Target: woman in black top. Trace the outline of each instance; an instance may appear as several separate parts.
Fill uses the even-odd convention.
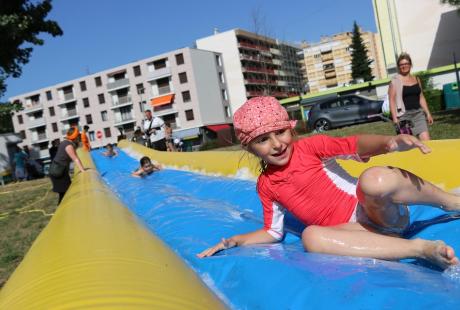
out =
[[[393,121],[397,126],[401,127],[403,123],[410,123],[411,125],[412,134],[419,137],[420,140],[430,140],[430,137],[427,124],[433,124],[433,120],[423,93],[420,81],[417,77],[410,74],[412,63],[410,56],[406,53],[402,53],[398,58],[397,62],[399,73],[391,81],[389,89],[390,109]]]
[[[59,193],[59,199],[58,204],[60,203],[69,187],[70,187],[71,181],[69,174],[69,167],[72,160],[78,168],[81,173],[86,170],[83,165],[76,152],[76,149],[78,145],[80,136],[79,131],[77,127],[71,127],[67,133],[66,137],[63,142],[60,143],[58,149],[54,158],[52,162],[65,167],[63,175],[59,177],[50,176],[53,186],[53,191]]]

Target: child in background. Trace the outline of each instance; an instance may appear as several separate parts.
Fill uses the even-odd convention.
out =
[[[425,204],[439,207],[447,211],[460,211],[460,197],[443,191],[430,183],[405,170],[393,167],[370,167],[356,179],[347,174],[336,162],[334,158],[351,159],[365,161],[376,155],[397,151],[406,151],[417,147],[424,154],[432,151],[415,137],[408,135],[389,136],[373,135],[363,135],[339,138],[318,135],[296,140],[293,130],[296,121],[290,121],[286,111],[274,97],[256,97],[249,100],[234,113],[234,128],[243,148],[261,159],[262,171],[257,183],[257,191],[263,206],[264,227],[256,231],[225,238],[216,245],[201,252],[198,257],[206,257],[231,247],[254,244],[280,242],[284,236],[284,215],[286,209],[307,226],[302,233],[302,242],[305,249],[310,252],[394,260],[409,258],[424,259],[444,269],[459,262],[452,248],[443,242],[418,239],[407,240],[400,237],[409,224],[408,204]]]
[[[149,157],[145,156],[140,159],[140,166],[137,170],[132,173],[132,176],[139,177],[143,177],[149,175],[154,172],[157,171],[161,170],[161,166],[152,163]]]
[[[105,148],[106,148],[106,151],[101,153],[103,154],[101,155],[103,155],[107,157],[114,157],[118,155],[118,153],[113,147],[113,145],[109,143],[110,144],[107,144]]]

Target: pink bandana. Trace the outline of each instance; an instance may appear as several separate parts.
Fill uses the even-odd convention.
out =
[[[255,138],[263,134],[282,129],[295,127],[296,121],[294,120],[290,121],[287,112],[274,97],[254,97],[245,102],[234,114],[233,121],[236,134],[242,145],[246,145]]]

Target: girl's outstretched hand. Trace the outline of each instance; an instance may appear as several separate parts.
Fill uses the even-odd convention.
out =
[[[238,244],[231,238],[228,239],[222,238],[221,242],[214,246],[205,250],[197,255],[197,257],[202,258],[211,256],[220,251],[226,249],[234,247]]]
[[[414,148],[418,148],[423,154],[427,154],[431,152],[431,149],[423,143],[418,139],[412,135],[400,134],[390,139],[387,145],[387,148],[389,152],[400,151],[406,151],[410,150]]]

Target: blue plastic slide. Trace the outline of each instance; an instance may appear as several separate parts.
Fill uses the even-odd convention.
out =
[[[366,258],[343,257],[305,253],[298,236],[303,227],[290,218],[288,226],[289,231],[283,243],[235,248],[221,252],[212,258],[198,259],[195,254],[218,242],[221,238],[258,229],[262,224],[262,209],[256,194],[254,182],[229,178],[207,176],[184,171],[165,169],[142,179],[129,176],[138,166],[138,161],[122,151],[116,158],[104,158],[98,150],[92,153],[97,167],[105,181],[122,202],[132,210],[147,227],[178,254],[229,307],[236,309],[332,309],[336,308],[361,309],[428,309],[433,308],[460,309],[460,282],[456,275],[450,277],[436,269],[417,261],[392,262]],[[424,206],[411,206],[411,219],[416,222],[408,233],[413,238],[441,239],[450,244],[460,253],[460,221],[452,220],[441,211]]]

